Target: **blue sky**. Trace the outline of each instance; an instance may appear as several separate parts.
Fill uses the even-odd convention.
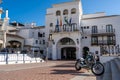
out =
[[[4,7],[2,8],[4,9],[8,9],[9,11],[10,22],[11,21],[15,21],[23,23],[27,23],[36,22],[38,26],[39,25],[40,26],[45,25],[45,21],[46,9],[52,7],[52,3],[53,4],[64,2],[73,1],[71,0],[3,0],[3,4],[1,5],[0,6]],[[83,12],[85,14],[100,12],[106,12],[108,16],[109,15],[119,15],[120,13],[120,0],[82,0]]]

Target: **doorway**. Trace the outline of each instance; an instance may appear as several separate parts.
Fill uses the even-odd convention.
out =
[[[75,60],[76,58],[76,48],[74,47],[64,47],[66,48],[62,48],[61,51],[61,59],[64,60]]]
[[[88,47],[84,47],[83,50],[83,58],[85,59],[88,54],[89,50],[89,48]]]

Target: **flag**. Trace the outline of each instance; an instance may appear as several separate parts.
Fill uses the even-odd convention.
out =
[[[57,25],[56,23],[57,27],[59,24],[59,20],[57,18]]]
[[[69,25],[67,17],[64,17],[64,20],[68,26],[68,23]]]
[[[70,25],[72,21],[72,18],[70,18],[69,23]]]
[[[57,31],[59,31],[59,20],[57,18],[56,30]]]
[[[60,17],[60,26],[62,26],[62,17]]]

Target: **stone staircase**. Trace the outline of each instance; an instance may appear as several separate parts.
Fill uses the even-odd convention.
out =
[[[96,77],[96,80],[120,80],[120,58],[117,58],[113,59],[105,63],[103,63],[105,68],[105,71],[103,75],[99,76]]]

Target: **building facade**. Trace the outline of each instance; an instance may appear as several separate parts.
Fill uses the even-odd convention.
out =
[[[46,31],[45,29],[46,37],[46,42],[48,42],[47,49],[47,54],[48,58],[50,58],[54,60],[61,59],[69,59],[69,60],[73,59],[77,59],[81,57],[85,57],[88,53],[89,52],[103,54],[110,54],[108,55],[119,53],[119,34],[120,36],[119,29],[119,24],[120,16],[118,15],[112,15],[108,16],[103,13],[88,14],[86,15],[83,14],[81,0],[75,0],[71,2],[62,3],[58,4],[54,4],[52,7],[47,9],[46,20]]]
[[[38,27],[30,25],[26,25],[22,28],[19,28],[19,32],[18,30],[17,35],[19,35],[23,37],[24,37],[25,42],[24,45],[24,49],[30,51],[28,52],[35,54],[33,53],[38,53],[45,54],[46,49],[45,34],[45,26],[40,26]]]

